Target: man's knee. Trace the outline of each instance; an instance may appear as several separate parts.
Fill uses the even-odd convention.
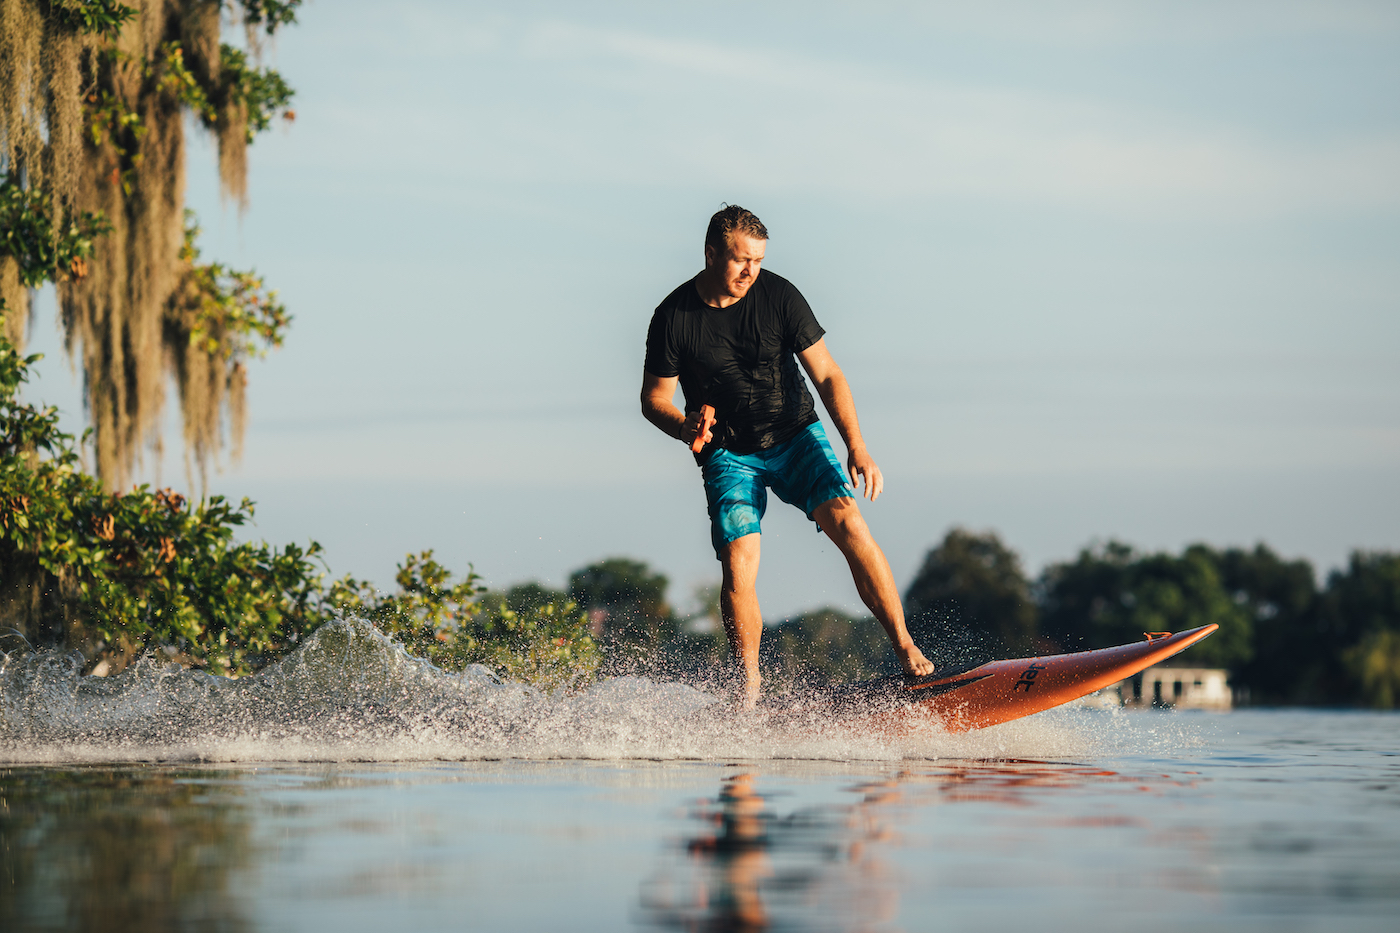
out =
[[[854,542],[869,537],[869,530],[854,498],[843,497],[829,500],[818,507],[814,515],[823,531],[836,543]]]
[[[760,534],[754,533],[730,541],[723,548],[721,554],[724,587],[732,591],[752,588],[755,582],[760,553]]]

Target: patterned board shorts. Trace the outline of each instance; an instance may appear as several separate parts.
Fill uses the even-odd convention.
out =
[[[715,450],[701,467],[711,521],[712,542],[718,558],[725,544],[746,535],[760,532],[761,520],[766,511],[768,487],[783,501],[802,509],[810,520],[818,506],[831,499],[853,496],[854,492],[820,422],[814,422],[786,443],[752,454],[738,454],[722,449]]]

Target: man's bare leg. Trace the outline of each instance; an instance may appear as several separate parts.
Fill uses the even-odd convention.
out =
[[[760,554],[760,534],[754,533],[737,539],[726,545],[721,552],[723,575],[721,591],[721,615],[733,655],[743,669],[746,680],[742,703],[746,709],[754,709],[760,693],[759,648],[762,630],[762,617],[756,593],[756,580]]]
[[[917,676],[933,673],[934,666],[914,643],[906,627],[902,605],[888,561],[871,534],[854,498],[836,498],[823,503],[813,513],[819,526],[838,547],[846,558],[862,600],[881,624],[891,641],[905,673]]]

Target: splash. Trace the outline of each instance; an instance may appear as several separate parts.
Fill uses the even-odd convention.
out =
[[[522,759],[873,760],[1087,756],[1110,746],[1153,744],[1152,730],[1128,729],[1125,716],[1087,709],[1058,711],[960,736],[935,730],[897,737],[873,735],[855,725],[818,717],[775,725],[764,717],[736,713],[716,697],[691,686],[632,677],[611,678],[575,695],[553,694],[501,679],[480,664],[452,674],[414,657],[362,619],[346,618],[323,625],[294,652],[256,675],[232,680],[145,658],[113,678],[81,677],[78,657],[52,652],[0,655],[0,763],[66,763],[90,761],[383,761]]]

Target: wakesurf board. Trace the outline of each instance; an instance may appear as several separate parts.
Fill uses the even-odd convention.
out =
[[[762,704],[779,715],[808,716],[825,709],[842,719],[871,720],[870,725],[882,731],[904,732],[923,723],[937,724],[949,732],[962,732],[1004,723],[1066,704],[1131,676],[1172,657],[1218,630],[1214,623],[1179,633],[1146,633],[1144,641],[1119,646],[1064,654],[994,661],[938,671],[918,679],[896,677],[822,688],[794,704],[790,698],[775,698]]]

